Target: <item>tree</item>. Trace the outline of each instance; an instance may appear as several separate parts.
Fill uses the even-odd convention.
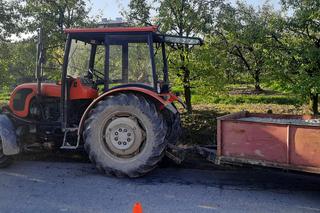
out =
[[[225,65],[234,70],[233,72],[247,73],[253,80],[256,92],[262,91],[261,84],[261,77],[269,71],[270,67],[268,66],[269,52],[272,51],[270,43],[272,42],[270,28],[270,20],[274,15],[271,6],[265,5],[258,10],[254,9],[252,6],[248,6],[243,3],[238,2],[235,8],[228,4],[222,5],[213,33],[219,38],[218,43],[218,48],[222,51],[228,51],[228,64]]]
[[[60,75],[60,68],[63,62],[63,54],[64,44],[66,37],[64,33],[64,29],[73,27],[86,26],[91,24],[88,18],[89,11],[86,6],[86,1],[82,0],[63,0],[57,1],[51,0],[47,1],[37,0],[21,0],[25,6],[21,9],[21,13],[24,15],[26,23],[26,32],[34,33],[38,27],[42,27],[45,33],[45,42],[47,61],[48,66],[47,67],[50,71],[50,75],[53,77]]]
[[[128,6],[129,7],[129,11],[127,12],[125,12],[125,14],[129,20],[129,22],[133,22],[136,25],[140,26],[144,26],[151,25],[150,15],[150,11],[151,7],[150,4],[149,6],[146,0],[131,0]]]
[[[16,8],[18,8],[18,2],[14,1],[0,0],[0,21],[1,19],[0,26],[0,42],[2,42],[7,41],[8,37],[18,32],[20,28],[18,23],[20,19],[21,18],[19,13]]]
[[[191,53],[190,58],[190,66],[193,71],[191,74],[192,83],[192,87],[197,87],[197,92],[201,95],[213,95],[211,96],[219,95],[225,91],[225,86],[228,82],[226,72],[228,61],[227,55],[226,51],[220,51],[216,46],[218,38],[211,35],[205,36],[205,44],[199,48],[194,49]]]
[[[160,6],[158,10],[158,24],[162,32],[168,33],[172,33],[176,34],[180,36],[192,36],[199,35],[202,31],[209,19],[210,10],[214,10],[217,5],[217,1],[201,0],[159,0]],[[185,100],[187,107],[188,112],[192,112],[191,97],[191,76],[190,57],[193,47],[188,45],[177,45],[173,46],[174,50],[173,49],[174,53],[170,59],[169,64],[172,68],[177,70],[177,77],[181,80],[183,87]]]
[[[1,69],[0,76],[1,80],[0,83],[0,87],[9,86],[15,84],[32,80],[33,75],[35,68],[35,56],[36,48],[34,40],[26,40],[28,41],[23,41],[12,43],[6,42],[0,43],[0,71]]]
[[[311,103],[311,107],[314,115],[318,115],[318,98],[320,91],[320,22],[319,24],[320,16],[320,5],[319,1],[295,0],[283,0],[282,5],[286,11],[290,11],[291,15],[280,19],[278,25],[280,33],[272,35],[280,50],[274,57],[275,62],[282,67],[282,72],[278,75],[289,90],[299,95],[304,99],[309,99]]]

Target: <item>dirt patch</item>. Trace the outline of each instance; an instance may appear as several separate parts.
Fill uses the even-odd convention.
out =
[[[229,92],[230,95],[272,95],[281,94],[277,92],[272,90],[259,90],[244,88],[235,88],[230,91]]]
[[[216,128],[217,122],[216,118],[227,113],[219,113],[214,107],[201,105],[194,106],[193,114],[189,114],[185,112],[181,114],[182,123],[183,127],[183,136],[180,141],[181,144],[187,144],[191,145],[193,144],[208,145],[215,144],[216,132]]]

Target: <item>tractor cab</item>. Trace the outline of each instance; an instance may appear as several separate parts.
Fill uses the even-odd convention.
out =
[[[198,38],[191,38],[160,34],[156,26],[149,27],[124,27],[106,28],[66,29],[65,32],[68,36],[66,45],[65,62],[62,77],[64,79],[69,76],[77,76],[82,75],[87,83],[91,82],[95,88],[99,88],[103,92],[116,88],[131,86],[135,86],[149,89],[158,93],[169,92],[169,85],[167,61],[165,43],[178,44],[183,44],[198,45],[202,44],[202,40]]]
[[[157,27],[144,27],[140,28],[132,27],[125,28],[108,28],[86,29],[68,29],[65,31],[68,35],[67,49],[70,48],[66,67],[66,72],[67,76],[82,76],[87,83],[92,83],[92,87],[99,88],[103,93],[114,88],[133,86],[142,87],[159,93],[163,91],[168,92],[168,71],[163,37],[157,34]]]

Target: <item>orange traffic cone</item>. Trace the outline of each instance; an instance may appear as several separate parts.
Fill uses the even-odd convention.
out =
[[[142,206],[140,202],[138,202],[134,204],[133,209],[133,213],[143,213],[143,211]]]

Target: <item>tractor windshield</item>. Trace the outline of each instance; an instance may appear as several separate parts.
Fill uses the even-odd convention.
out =
[[[146,43],[129,43],[125,44],[113,44],[109,46],[109,83],[111,88],[120,84],[144,84],[148,85],[153,86],[153,81],[150,54],[148,46]],[[96,64],[101,66],[96,68],[100,70],[103,69],[101,61],[101,57],[104,61],[104,51],[98,51],[100,54],[97,58]],[[102,58],[101,56],[102,52]]]
[[[118,85],[123,84],[142,84],[147,85],[153,87],[157,78],[153,74],[152,63],[152,59],[150,51],[150,47],[148,43],[148,36],[139,34],[125,35],[111,35],[106,35],[106,41],[105,50],[106,57],[105,72],[108,76],[108,87],[111,88]]]
[[[73,40],[71,44],[70,52],[69,54],[68,71],[67,69],[68,76],[70,76],[74,78],[83,76],[87,75],[87,73],[89,65],[89,60],[91,45],[85,43],[85,42]]]
[[[79,77],[91,79],[94,84],[99,87],[102,87],[106,90],[123,85],[135,85],[148,86],[155,90],[164,83],[166,67],[164,49],[161,43],[152,42],[152,34],[115,35],[107,34],[102,41],[92,40],[80,41],[72,38],[69,54],[69,60],[67,68],[67,75],[75,78]]]

